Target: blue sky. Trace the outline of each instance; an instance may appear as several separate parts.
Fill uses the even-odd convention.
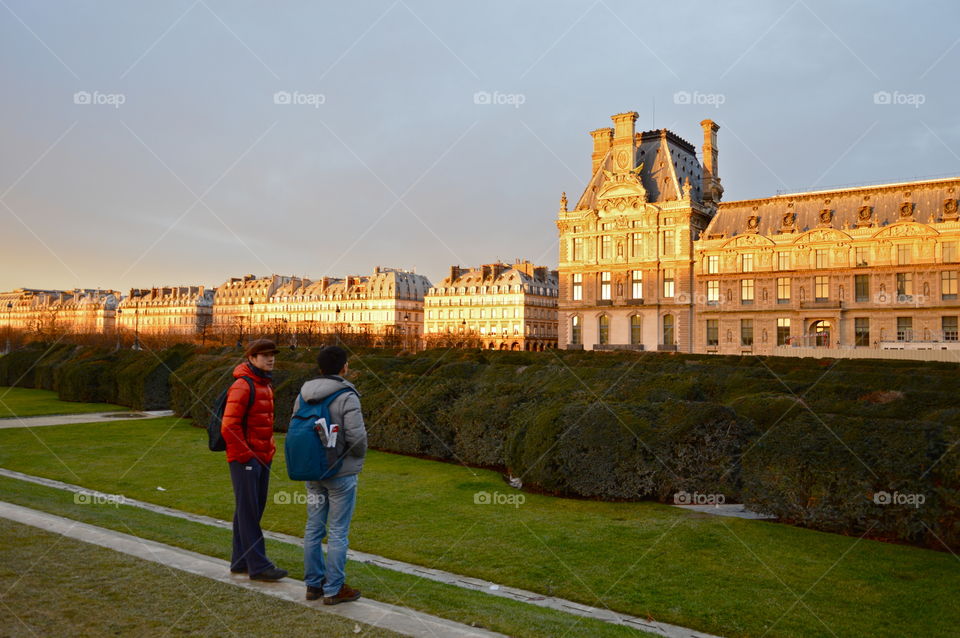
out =
[[[960,173],[960,121],[956,118],[959,4],[948,2],[687,2],[683,3],[593,2],[256,2],[213,0],[154,2],[34,2],[2,0],[0,6],[0,80],[5,88],[0,107],[0,289],[219,284],[231,275],[280,273],[315,277],[370,273],[375,265],[415,268],[436,283],[451,266],[521,258],[557,265],[555,215],[561,190],[575,200],[589,177],[592,129],[607,126],[613,113],[638,110],[638,129],[669,128],[699,148],[704,117],[719,122],[720,173],[727,201],[818,187]]]

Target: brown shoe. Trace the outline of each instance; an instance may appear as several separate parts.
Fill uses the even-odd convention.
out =
[[[341,588],[335,596],[324,596],[323,601],[324,605],[333,605],[341,603],[354,601],[360,598],[361,592],[350,587],[346,583],[341,586]]]

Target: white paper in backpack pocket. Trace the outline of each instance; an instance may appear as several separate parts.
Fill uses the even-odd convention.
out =
[[[321,417],[315,421],[315,428],[324,446],[329,447],[329,434],[327,426],[325,419]]]

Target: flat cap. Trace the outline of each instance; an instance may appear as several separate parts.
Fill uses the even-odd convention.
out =
[[[272,340],[266,339],[258,339],[249,343],[249,344],[245,352],[245,357],[251,357],[262,354],[276,354],[278,351],[276,344]]]

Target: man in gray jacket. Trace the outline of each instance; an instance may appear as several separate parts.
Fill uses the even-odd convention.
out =
[[[343,459],[340,471],[331,478],[320,481],[307,481],[307,520],[304,539],[305,581],[307,587],[306,600],[315,600],[322,597],[324,604],[330,605],[358,600],[360,592],[345,583],[345,568],[347,556],[349,528],[356,501],[358,475],[362,468],[367,447],[367,435],[360,406],[359,395],[354,386],[343,378],[348,371],[347,352],[339,346],[328,346],[320,350],[317,360],[321,373],[321,377],[305,382],[300,395],[308,402],[318,402],[345,388],[352,390],[338,395],[329,406],[332,423],[340,425],[341,430],[335,445],[337,458]],[[328,548],[325,562],[321,543],[326,534]],[[299,396],[293,412],[299,408]]]

